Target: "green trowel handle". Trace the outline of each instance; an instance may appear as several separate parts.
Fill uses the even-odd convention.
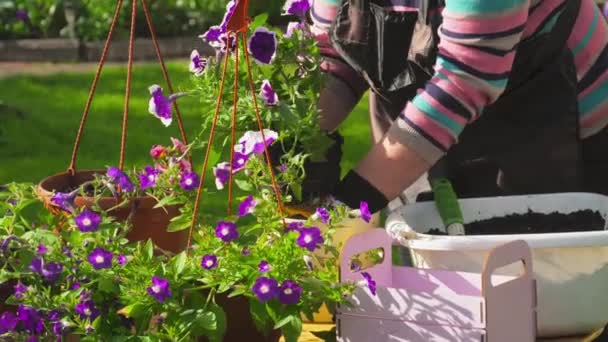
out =
[[[464,224],[463,216],[459,204],[457,196],[449,180],[444,178],[431,180],[431,187],[434,194],[434,198],[436,206],[446,228],[454,224]]]

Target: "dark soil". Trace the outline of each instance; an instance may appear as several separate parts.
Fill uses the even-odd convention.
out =
[[[484,235],[507,234],[528,234],[551,233],[559,233],[589,231],[597,231],[604,230],[605,220],[599,212],[590,210],[585,210],[566,214],[556,212],[549,214],[543,214],[530,211],[525,214],[516,214],[484,220],[472,222],[465,225],[466,235]],[[436,228],[432,228],[427,234],[436,235],[446,235],[448,234]]]

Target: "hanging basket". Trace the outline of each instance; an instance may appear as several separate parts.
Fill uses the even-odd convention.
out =
[[[161,249],[177,253],[186,249],[188,236],[186,231],[171,233],[166,231],[171,219],[179,215],[179,206],[165,206],[161,208],[154,208],[158,201],[151,197],[141,197],[130,200],[126,205],[116,208],[121,202],[120,198],[103,197],[96,203],[104,210],[113,209],[107,213],[119,221],[128,221],[133,225],[127,237],[131,242],[152,239],[153,243]],[[80,142],[96,89],[105,61],[122,6],[124,0],[118,0],[114,15],[91,88],[88,97],[74,144],[71,160],[67,171],[46,178],[38,184],[37,193],[47,209],[55,215],[64,212],[50,202],[54,192],[72,191],[84,183],[93,179],[96,173],[105,174],[106,170],[76,170],[76,163]],[[131,85],[137,4],[139,0],[132,0],[131,21],[125,96],[123,117],[119,168],[122,170],[124,166]],[[141,0],[143,11],[156,53],[169,91],[173,94],[173,90],[160,49],[146,1]],[[183,142],[188,145],[187,138],[179,109],[175,100],[173,106]],[[76,197],[75,202],[76,207],[92,207],[94,199],[90,197]]]
[[[167,227],[172,219],[180,214],[180,206],[174,205],[165,206],[161,208],[154,208],[158,202],[152,197],[140,197],[132,199],[119,208],[113,209],[121,203],[120,198],[108,197],[102,197],[97,201],[97,205],[106,211],[112,209],[107,213],[118,221],[126,221],[131,214],[130,222],[133,226],[126,237],[131,241],[145,241],[150,239],[160,248],[167,251],[178,253],[184,249],[187,243],[188,235],[187,231],[167,232]],[[36,190],[38,195],[48,210],[55,214],[61,214],[63,210],[50,201],[54,192],[77,187],[93,179],[95,174],[104,174],[106,170],[88,170],[75,172],[73,176],[67,172],[51,176],[40,182]],[[93,198],[78,196],[75,200],[75,205],[80,208],[85,207],[90,208],[95,204]]]

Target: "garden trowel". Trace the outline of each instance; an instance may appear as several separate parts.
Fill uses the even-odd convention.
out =
[[[459,204],[457,196],[450,181],[445,178],[437,178],[430,181],[435,203],[447,231],[448,235],[465,235],[464,220]]]

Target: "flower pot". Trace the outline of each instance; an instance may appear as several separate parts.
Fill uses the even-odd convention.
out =
[[[532,249],[534,270],[537,287],[538,305],[538,337],[555,337],[586,334],[603,325],[608,315],[608,297],[605,292],[608,281],[608,231],[586,231],[563,233],[479,235],[461,236],[444,236],[427,234],[431,228],[443,227],[434,202],[422,202],[404,206],[391,214],[386,223],[386,229],[393,234],[407,232],[407,239],[401,242],[409,248],[414,266],[425,269],[430,268],[471,272],[479,272],[483,266],[483,254],[497,245],[514,240],[525,240]],[[589,193],[561,193],[555,194],[464,199],[459,201],[466,224],[472,222],[515,214],[523,214],[529,211],[543,214],[558,213],[569,214],[584,210],[591,210],[599,213],[606,219],[608,215],[608,197]],[[510,275],[517,274],[521,268],[513,266],[500,270],[501,274]]]
[[[0,314],[8,311],[15,312],[17,307],[5,303],[8,298],[14,293],[14,287],[16,284],[16,280],[11,280],[0,284]]]
[[[378,213],[373,215],[369,223],[366,222],[360,218],[351,218],[347,219],[339,225],[340,227],[336,229],[333,238],[333,244],[341,250],[348,239],[355,235],[376,229],[380,224],[380,214]],[[327,307],[326,305],[323,305],[317,313],[313,314],[313,320],[311,321],[302,315],[303,322],[307,323],[318,323],[322,324],[329,323],[333,323],[333,315]],[[290,208],[286,208],[287,212],[301,215],[314,213],[315,210],[306,212],[301,209]],[[321,223],[315,224],[320,230],[324,232],[328,229],[327,225]],[[320,258],[326,257],[326,254],[319,250],[318,250],[313,253]],[[304,222],[304,220],[290,219],[286,219],[287,222]],[[339,267],[339,260],[337,260],[336,267]]]
[[[187,247],[188,231],[170,232],[166,231],[171,219],[179,215],[179,206],[173,205],[160,208],[153,208],[157,203],[156,199],[149,197],[139,197],[131,200],[127,205],[112,210],[107,213],[119,221],[131,220],[132,227],[127,236],[130,241],[143,241],[151,239],[156,246],[162,249],[176,253],[183,251]],[[40,182],[37,188],[37,193],[47,209],[56,214],[61,214],[62,210],[51,202],[54,191],[64,192],[73,189],[82,184],[93,179],[95,174],[105,174],[105,170],[87,170],[85,171],[78,171],[73,175],[62,173],[49,177]],[[105,210],[110,209],[121,203],[119,199],[111,197],[103,197],[98,200],[98,205]],[[74,203],[78,207],[91,207],[94,203],[93,197],[85,197],[77,196]]]
[[[227,320],[227,327],[223,342],[240,342],[244,341],[259,342],[279,342],[281,335],[280,330],[273,330],[268,336],[264,336],[264,334],[257,329],[251,315],[249,307],[249,301],[247,297],[239,296],[228,298],[226,294],[218,294],[215,298],[217,304],[223,308],[226,314]],[[200,338],[199,341],[202,342],[209,341],[205,338]]]

